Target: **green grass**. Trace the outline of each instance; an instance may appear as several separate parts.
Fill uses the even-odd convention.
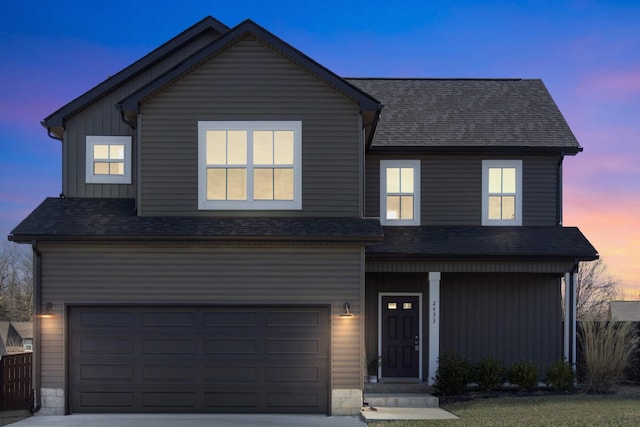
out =
[[[578,394],[555,396],[509,397],[482,399],[445,405],[440,406],[460,418],[457,420],[383,422],[374,424],[375,427],[467,426],[640,426],[640,390],[636,388],[628,388],[615,394],[603,395]]]

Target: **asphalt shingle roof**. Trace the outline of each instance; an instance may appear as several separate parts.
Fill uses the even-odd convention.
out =
[[[406,147],[441,150],[454,147],[472,149],[486,149],[510,147],[536,149],[553,149],[562,150],[573,155],[582,149],[541,79],[399,79],[369,78],[365,79],[349,78],[348,82],[360,88],[380,101],[384,106],[372,143],[372,148],[390,148]]]
[[[492,227],[470,226],[421,226],[419,227],[384,227],[384,242],[378,245],[371,246],[366,249],[367,257],[379,259],[398,257],[406,258],[417,257],[473,257],[477,258],[494,257],[535,257],[576,258],[582,260],[592,260],[598,257],[596,250],[576,227]]]
[[[133,199],[63,198],[47,198],[24,220],[9,234],[9,240],[20,242],[29,242],[33,240],[81,240],[85,239],[106,241],[115,240],[168,240],[185,241],[248,240],[341,241],[375,243],[382,239],[382,229],[378,219],[286,217],[277,218],[261,217],[257,218],[233,217],[147,217],[137,216]]]

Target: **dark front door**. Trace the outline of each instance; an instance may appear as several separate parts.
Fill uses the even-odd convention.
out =
[[[398,295],[396,296],[383,296],[381,301],[382,305],[382,338],[382,377],[412,377],[417,378],[419,374],[419,300],[418,296],[410,296]]]

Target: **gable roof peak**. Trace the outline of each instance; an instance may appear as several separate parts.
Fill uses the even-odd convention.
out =
[[[207,16],[201,20],[180,33],[141,58],[97,85],[80,96],[76,98],[42,120],[41,125],[47,129],[50,135],[60,139],[67,119],[85,108],[98,99],[108,94],[160,61],[166,58],[174,52],[208,31],[213,31],[221,35],[229,32],[229,27],[211,16]]]

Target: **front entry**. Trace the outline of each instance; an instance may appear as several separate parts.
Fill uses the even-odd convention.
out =
[[[380,302],[381,319],[380,323],[382,368],[382,377],[387,377],[419,378],[420,344],[421,340],[420,327],[420,299],[418,295],[408,295],[398,294],[396,295],[381,295]]]

